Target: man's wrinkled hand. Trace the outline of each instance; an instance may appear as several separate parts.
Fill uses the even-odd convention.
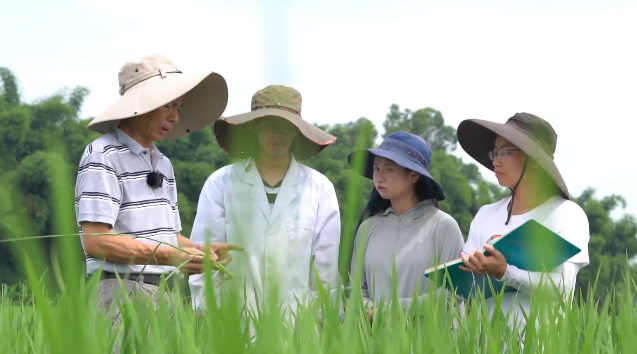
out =
[[[204,258],[206,254],[195,248],[187,247],[180,249],[174,248],[169,251],[169,264],[179,268],[181,272],[189,275],[194,274],[200,274],[204,272]]]
[[[205,253],[207,245],[208,245],[208,250],[212,259],[223,265],[226,265],[232,261],[232,258],[229,252],[233,250],[238,251],[244,251],[244,248],[238,245],[227,243],[217,242],[213,242],[208,244],[201,243],[197,244],[196,247],[198,250]]]

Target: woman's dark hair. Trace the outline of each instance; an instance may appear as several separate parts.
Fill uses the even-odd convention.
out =
[[[439,208],[438,200],[435,198],[431,188],[429,185],[430,181],[421,175],[419,179],[416,183],[415,190],[417,198],[419,202],[428,199],[432,199],[436,208]]]

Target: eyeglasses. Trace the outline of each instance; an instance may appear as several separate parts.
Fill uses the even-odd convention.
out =
[[[256,120],[256,126],[261,129],[268,131],[276,131],[287,132],[292,131],[297,128],[286,119],[275,117],[264,117]]]
[[[503,160],[508,158],[510,152],[515,151],[519,151],[522,149],[510,149],[506,150],[498,150],[490,151],[489,153],[489,157],[492,161],[497,157],[498,157]]]

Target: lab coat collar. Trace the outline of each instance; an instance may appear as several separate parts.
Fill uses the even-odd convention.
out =
[[[290,166],[283,180],[276,199],[274,206],[271,211],[267,198],[263,181],[253,158],[250,158],[241,164],[241,168],[239,172],[243,172],[244,182],[251,185],[251,196],[252,200],[259,208],[270,222],[274,221],[285,209],[288,205],[294,201],[298,194],[297,189],[293,188],[299,184],[299,164],[292,154],[290,161]]]

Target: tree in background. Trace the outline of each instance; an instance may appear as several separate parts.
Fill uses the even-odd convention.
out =
[[[90,119],[80,119],[78,113],[89,90],[82,87],[62,91],[32,103],[21,102],[16,78],[8,69],[0,68],[0,228],[0,240],[25,236],[52,234],[54,229],[50,179],[46,163],[52,151],[62,154],[69,177],[68,183],[74,185],[78,163],[86,145],[100,135],[85,129]],[[466,238],[472,218],[481,206],[508,195],[504,189],[483,179],[477,165],[465,162],[452,154],[457,147],[456,129],[446,125],[442,113],[432,108],[425,108],[413,111],[392,104],[383,124],[384,136],[398,130],[406,130],[423,137],[431,144],[433,152],[431,173],[442,185],[448,198],[440,204],[440,208],[456,218]],[[616,221],[609,216],[616,207],[625,206],[623,198],[614,195],[595,200],[593,189],[589,189],[573,200],[583,207],[589,219],[591,236],[589,249],[591,264],[581,272],[578,278],[578,286],[587,297],[588,283],[593,282],[600,266],[600,280],[595,295],[604,296],[617,282],[621,283],[625,260],[637,256],[637,225],[634,216],[628,215]],[[347,156],[359,142],[366,147],[374,147],[379,134],[373,123],[368,118],[360,118],[354,121],[320,127],[338,137],[337,141],[316,157],[303,162],[324,174],[333,182],[341,208],[342,221],[357,220],[373,186],[373,182],[354,173],[347,162]],[[209,175],[219,168],[232,162],[223,152],[215,140],[212,128],[208,127],[178,139],[159,143],[157,147],[173,161],[179,189],[179,203],[184,235],[189,236],[194,218],[200,191]],[[0,283],[17,283],[21,278],[9,243],[0,243]],[[342,237],[342,266],[348,265],[354,229],[344,230]],[[53,243],[50,239],[39,242],[20,243],[32,248],[41,248],[44,259],[48,257]],[[361,206],[351,216],[346,206],[350,204]],[[358,186],[358,190],[352,190],[352,181]]]
[[[440,204],[442,209],[451,215],[457,220],[466,239],[471,221],[481,206],[498,200],[506,196],[506,192],[500,186],[488,182],[482,178],[477,165],[471,163],[467,164],[457,157],[451,154],[457,147],[456,129],[445,124],[442,113],[432,108],[419,109],[413,113],[409,108],[401,112],[398,105],[392,104],[383,124],[385,131],[384,137],[401,129],[419,135],[431,144],[433,156],[430,171],[433,177],[440,182],[447,196],[446,200]]]
[[[51,196],[50,172],[47,167],[51,152],[56,152],[61,154],[66,162],[61,168],[65,169],[71,177],[76,175],[77,164],[86,144],[97,136],[85,129],[87,122],[79,119],[77,113],[89,91],[81,86],[69,91],[63,91],[30,104],[22,102],[19,93],[16,79],[10,71],[0,67],[1,88],[0,93],[0,216],[0,239],[12,239],[30,236],[51,234],[54,228],[53,211]],[[0,244],[0,283],[15,283],[20,280],[15,255],[23,256],[27,254],[35,261],[41,261],[46,264],[56,241],[50,239],[22,241],[15,244],[16,255],[7,243]]]
[[[590,233],[589,251],[590,265],[579,272],[576,292],[581,290],[584,299],[588,298],[589,285],[593,285],[599,271],[599,276],[594,296],[598,299],[605,299],[608,292],[612,291],[613,285],[617,284],[616,291],[623,292],[624,280],[627,260],[634,258],[637,253],[637,221],[633,215],[626,214],[617,221],[613,220],[610,215],[612,211],[619,207],[626,208],[626,202],[623,197],[616,195],[606,196],[600,200],[594,199],[594,188],[588,188],[578,197],[572,199],[582,207],[588,217]]]

